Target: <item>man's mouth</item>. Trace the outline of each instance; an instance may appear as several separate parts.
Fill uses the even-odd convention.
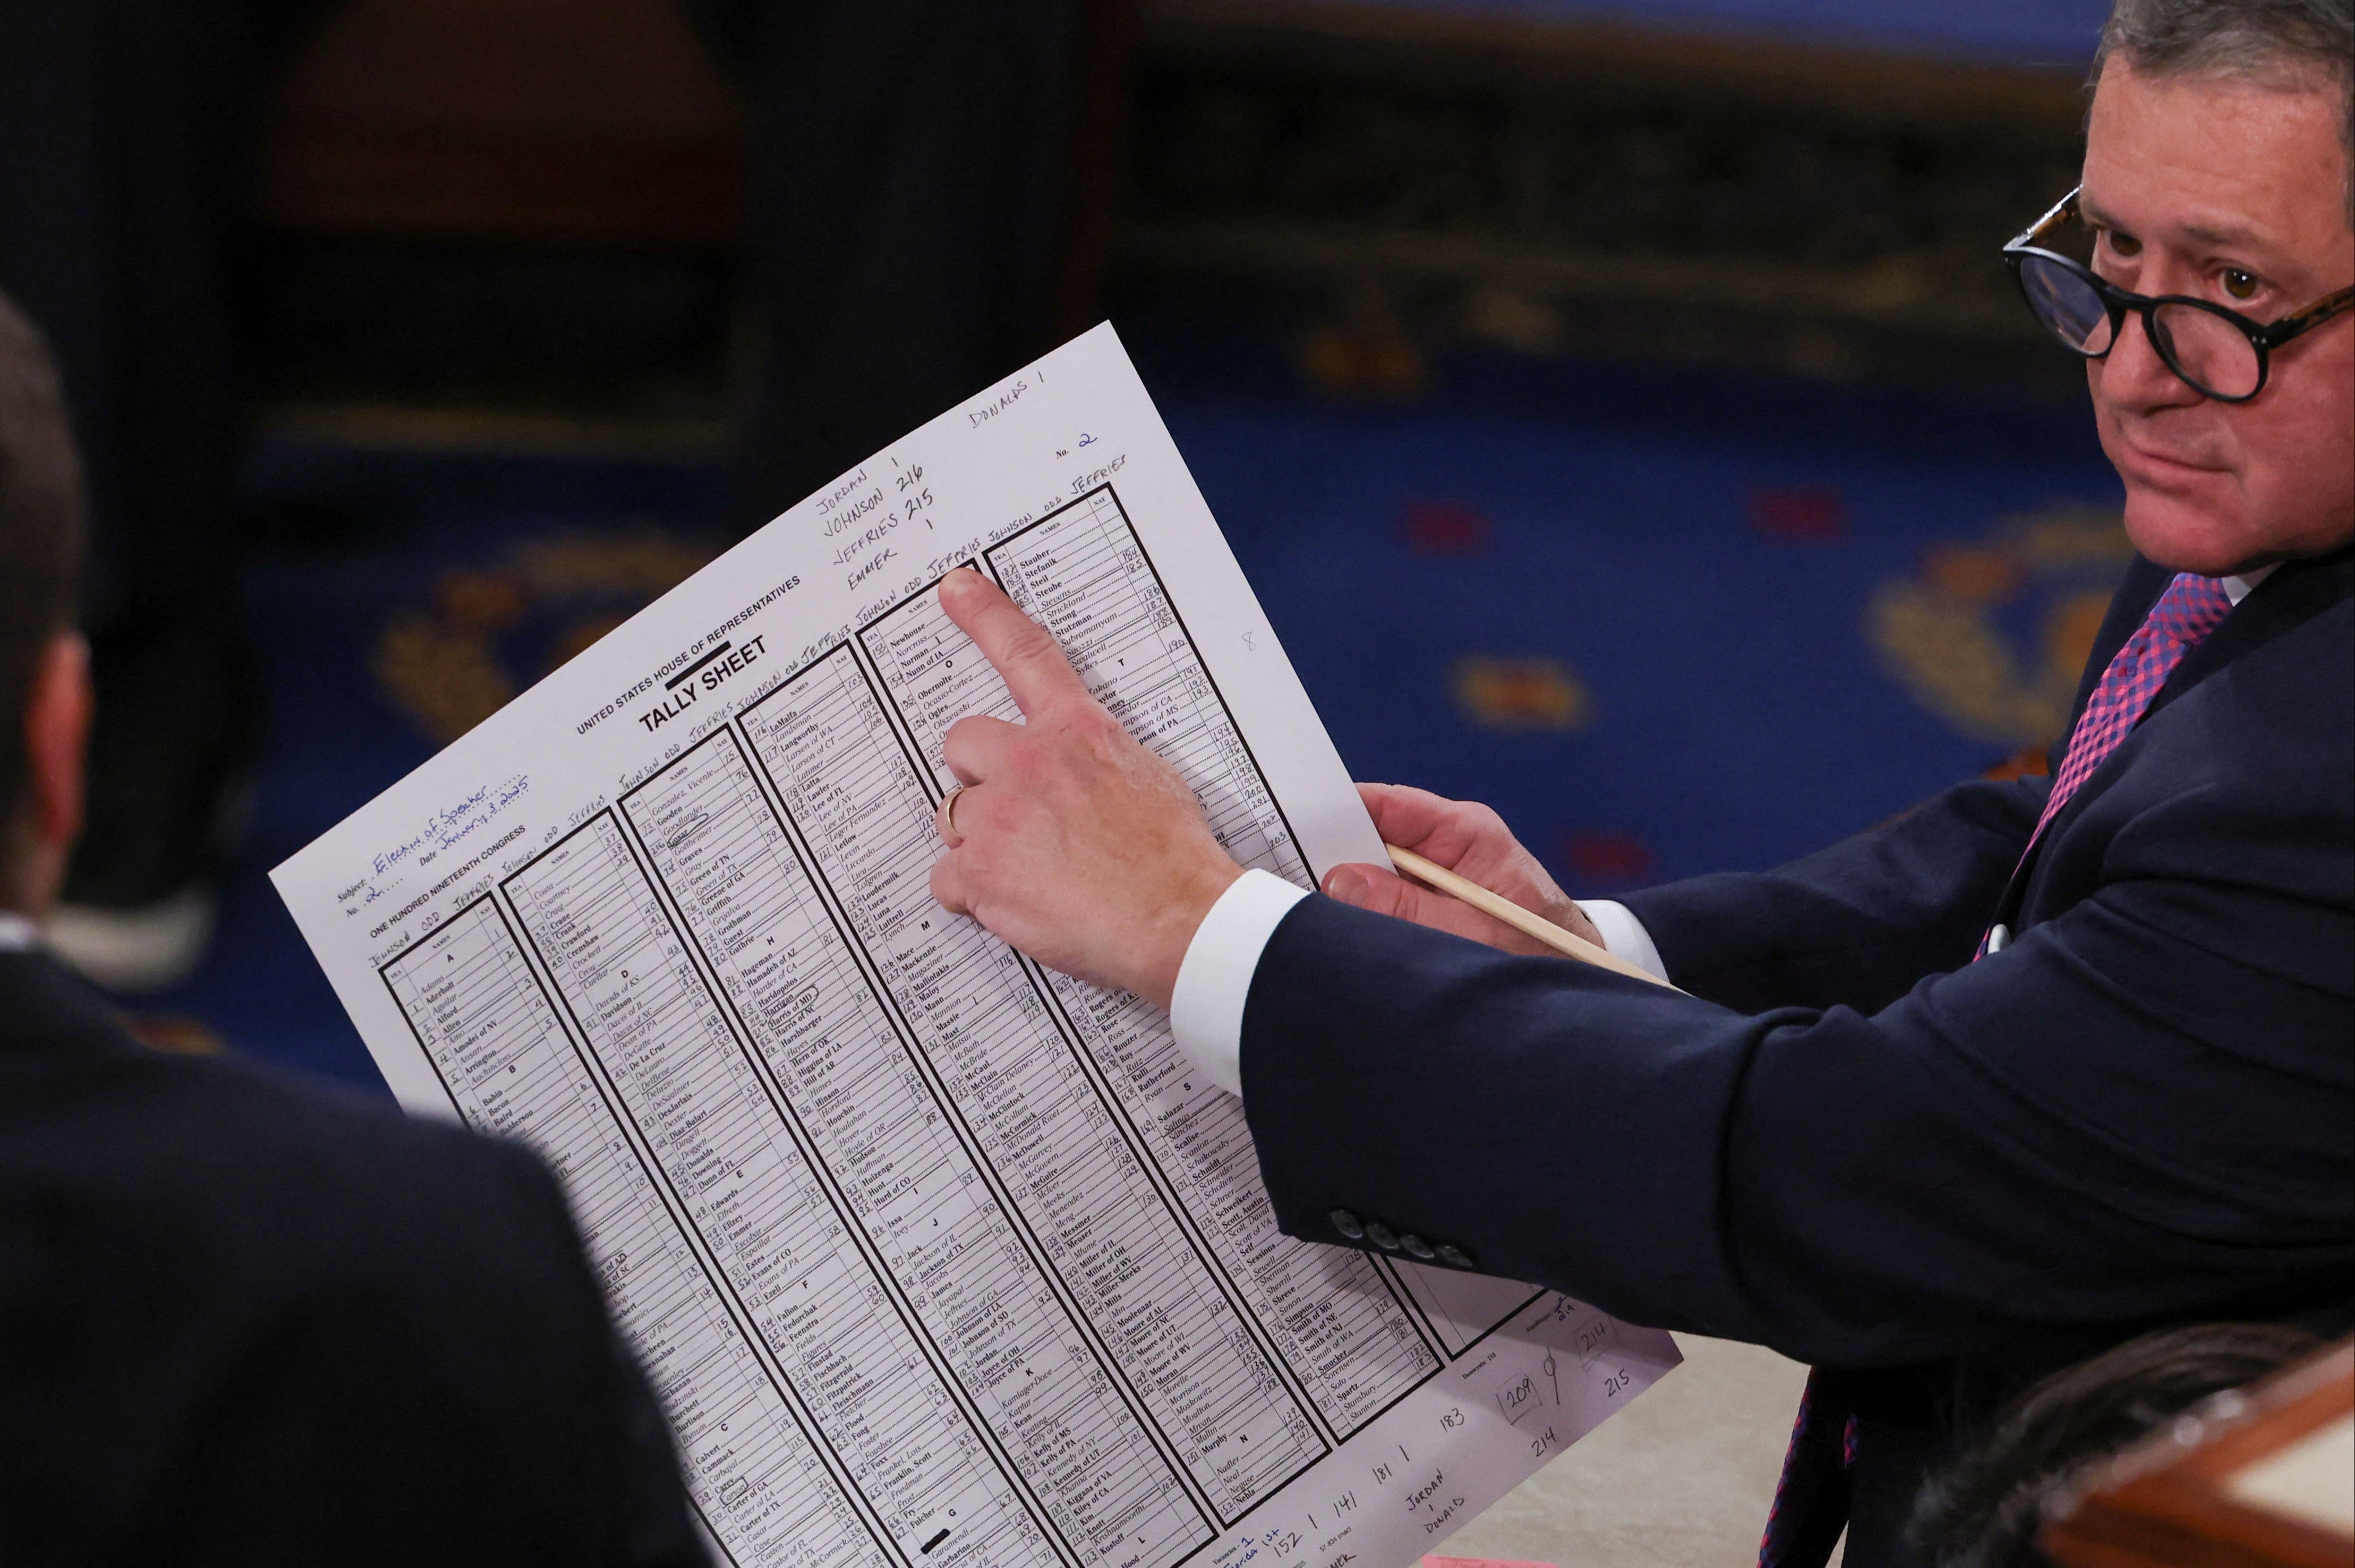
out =
[[[2162,486],[2192,482],[2201,476],[2215,475],[2229,471],[2227,465],[2199,455],[2142,445],[2128,437],[2121,442],[2126,467],[2133,471],[2135,476]]]

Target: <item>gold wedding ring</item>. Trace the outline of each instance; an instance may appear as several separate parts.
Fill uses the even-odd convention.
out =
[[[962,843],[964,838],[955,828],[954,816],[956,801],[969,786],[960,783],[943,797],[940,810],[940,836],[952,851]]]

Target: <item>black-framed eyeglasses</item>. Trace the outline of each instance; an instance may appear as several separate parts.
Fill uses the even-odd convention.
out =
[[[2240,403],[2254,397],[2266,384],[2270,352],[2355,305],[2355,287],[2345,288],[2299,312],[2264,324],[2212,302],[2184,295],[2145,296],[2116,289],[2082,262],[2043,245],[2062,224],[2079,217],[2079,190],[2073,190],[2033,226],[2002,249],[2031,312],[2068,349],[2090,360],[2105,357],[2115,344],[2129,311],[2140,314],[2147,337],[2169,368],[2193,388],[2218,401]]]

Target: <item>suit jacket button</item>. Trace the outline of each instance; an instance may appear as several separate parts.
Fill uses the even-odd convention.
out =
[[[1385,1250],[1395,1251],[1400,1246],[1399,1237],[1390,1227],[1379,1222],[1367,1222],[1364,1226],[1365,1237]]]
[[[1474,1266],[1474,1257],[1464,1249],[1451,1244],[1442,1244],[1435,1249],[1438,1260],[1455,1267],[1469,1269]]]
[[[1433,1260],[1436,1255],[1431,1244],[1419,1235],[1411,1233],[1400,1235],[1400,1245],[1404,1251],[1416,1259],[1428,1262]]]
[[[1355,1242],[1362,1240],[1366,1234],[1365,1227],[1357,1216],[1348,1210],[1337,1208],[1327,1216],[1335,1230],[1348,1241]]]

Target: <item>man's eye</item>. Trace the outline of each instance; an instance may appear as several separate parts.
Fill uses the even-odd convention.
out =
[[[2115,254],[2124,257],[2137,256],[2142,249],[2141,243],[2133,237],[2114,231],[2108,231],[2105,237],[2109,248]]]
[[[2222,275],[2223,285],[2227,292],[2237,301],[2252,299],[2260,288],[2258,280],[2247,272],[2235,269],[2226,269]]]

